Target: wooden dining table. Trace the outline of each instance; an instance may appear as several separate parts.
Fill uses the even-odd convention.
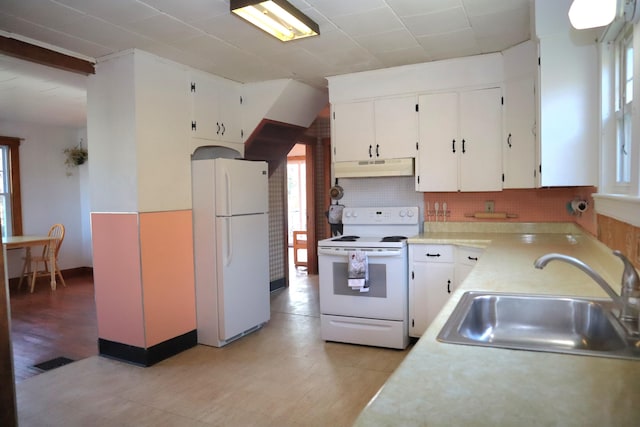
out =
[[[18,249],[25,248],[27,260],[30,256],[31,248],[46,245],[50,242],[53,246],[55,244],[51,241],[56,239],[46,235],[42,236],[32,235],[26,235],[22,236],[10,236],[2,238],[3,248],[5,251],[5,260],[6,258],[6,250],[13,249]],[[49,267],[51,279],[51,289],[56,290],[55,267],[55,250],[49,250]]]

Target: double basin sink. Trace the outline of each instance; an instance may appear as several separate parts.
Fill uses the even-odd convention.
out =
[[[640,360],[640,339],[629,335],[625,328],[613,314],[614,304],[608,300],[567,297],[470,291],[464,294],[438,336],[438,340],[446,343],[572,354],[616,358]]]

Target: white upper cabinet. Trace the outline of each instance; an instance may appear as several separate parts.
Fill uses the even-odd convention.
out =
[[[191,135],[196,138],[237,143],[242,143],[243,139],[241,124],[241,107],[240,84],[199,71],[193,71],[191,74],[190,89],[192,97],[192,108]]]
[[[418,170],[416,174],[416,191],[500,191],[502,187],[502,97],[500,88],[481,89],[420,95],[419,100],[419,137]]]
[[[505,134],[503,138],[504,174],[503,188],[535,188],[536,182],[536,121],[535,98],[535,78],[537,70],[537,52],[535,44],[531,40],[503,51],[505,78],[504,90]]]
[[[374,148],[374,110],[372,101],[365,101],[332,105],[332,121],[334,153],[334,161],[370,160],[370,153]]]
[[[552,2],[535,2],[536,33],[539,41],[538,94],[538,133],[539,143],[538,186],[574,186],[597,185],[598,175],[599,103],[598,57],[596,44],[590,32],[572,30],[567,15],[571,0],[561,0]]]
[[[374,102],[376,147],[377,151],[377,157],[390,159],[397,158],[415,158],[417,153],[418,116],[417,107],[417,96],[413,95],[403,97],[379,99]]]
[[[340,103],[332,105],[332,120],[334,147],[334,161],[353,161],[407,158],[412,158],[416,156],[417,128],[416,95],[403,97],[378,99],[358,102]]]

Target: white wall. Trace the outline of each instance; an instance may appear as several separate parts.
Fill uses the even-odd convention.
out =
[[[23,234],[46,234],[52,224],[59,222],[65,225],[66,233],[60,254],[60,268],[66,269],[93,265],[90,247],[87,172],[90,161],[72,170],[72,175],[67,177],[64,149],[78,144],[81,137],[86,144],[86,129],[81,129],[56,127],[14,122],[0,121],[0,135],[23,138],[20,147],[20,158],[23,222]],[[19,276],[22,264],[22,250],[13,250],[8,252],[8,273],[10,278]]]

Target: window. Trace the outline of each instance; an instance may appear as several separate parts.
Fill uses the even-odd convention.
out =
[[[616,41],[616,97],[615,104],[616,126],[616,185],[630,185],[631,175],[632,117],[633,85],[633,41],[632,28],[628,28]]]
[[[22,213],[21,209],[19,152],[20,139],[16,138],[0,136],[0,219],[2,222],[2,236],[22,235]]]

